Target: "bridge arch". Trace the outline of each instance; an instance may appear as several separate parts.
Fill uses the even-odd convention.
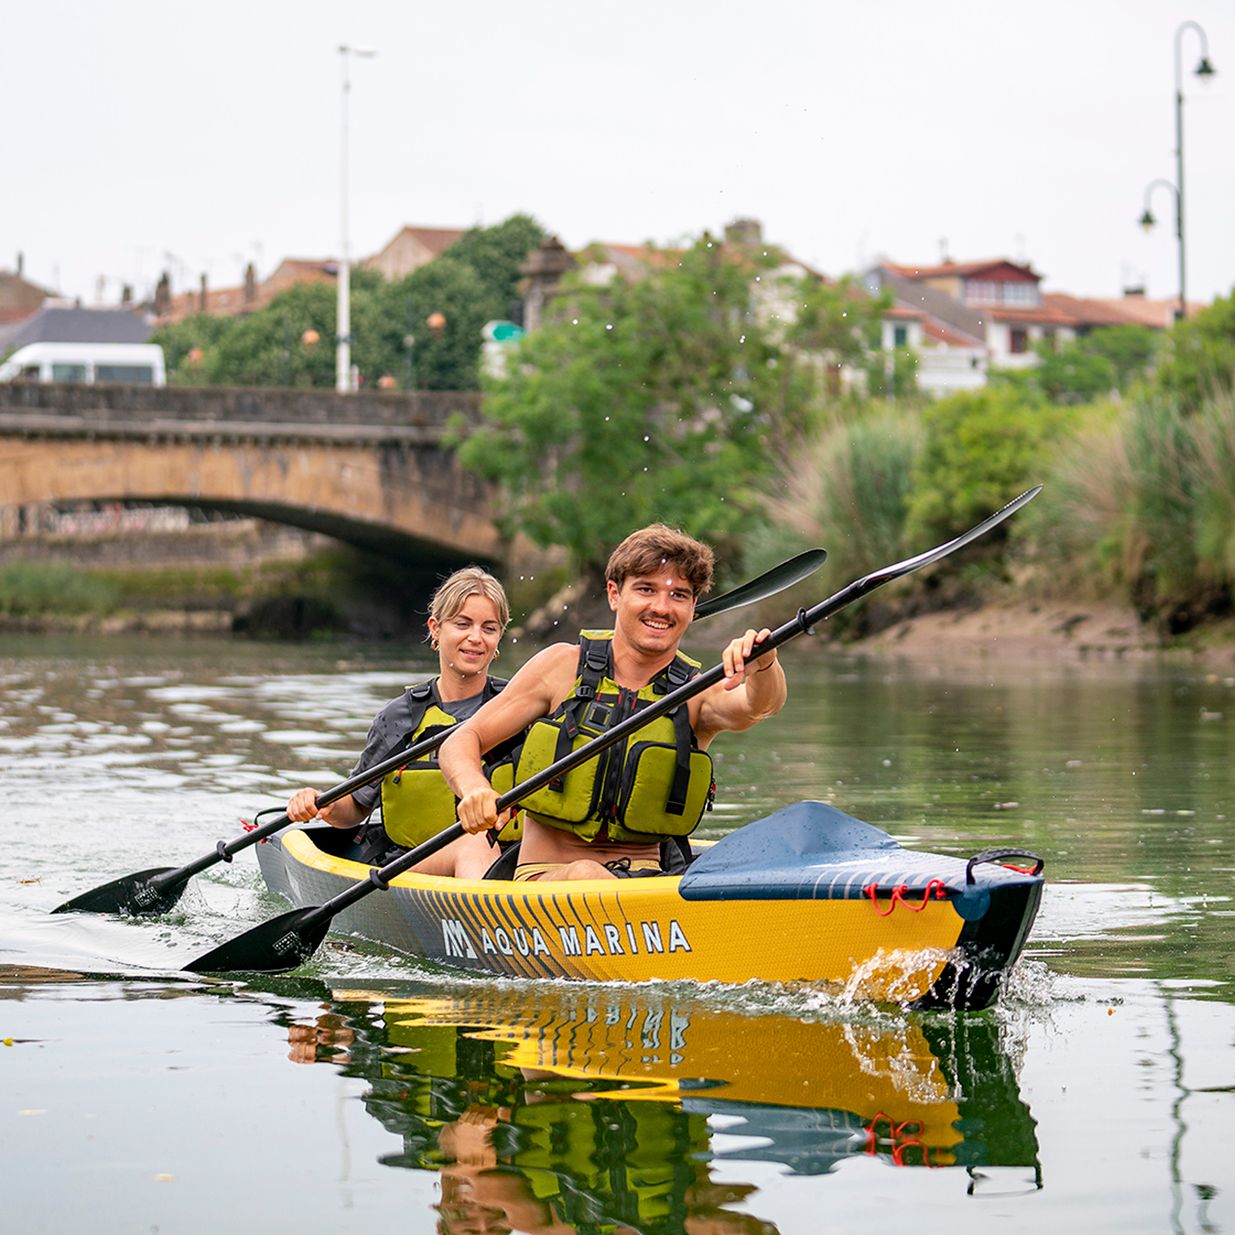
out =
[[[486,487],[458,465],[445,425],[448,419],[475,415],[478,395],[451,395],[425,403],[425,396],[385,396],[355,400],[325,392],[197,390],[132,388],[12,387],[0,393],[0,506],[91,500],[134,500],[234,512],[325,534],[347,543],[391,556],[503,564],[507,548],[494,523]]]

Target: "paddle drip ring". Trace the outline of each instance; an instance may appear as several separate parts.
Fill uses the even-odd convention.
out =
[[[815,632],[814,627],[808,624],[806,620],[806,615],[807,611],[804,607],[799,609],[796,615],[796,621],[801,632],[809,636],[813,636]]]
[[[216,853],[220,860],[229,863],[233,861],[233,854],[228,851],[226,842],[219,840],[216,844]]]
[[[369,872],[368,879],[378,890],[385,891],[389,889],[389,882],[382,878],[378,869],[373,867]]]

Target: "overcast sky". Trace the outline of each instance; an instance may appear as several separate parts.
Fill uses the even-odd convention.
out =
[[[0,269],[24,254],[27,277],[87,300],[116,301],[125,281],[143,295],[166,266],[180,291],[206,272],[213,287],[236,284],[250,259],[264,276],[285,256],[335,256],[340,250],[341,42],[379,52],[352,65],[350,231],[353,255],[375,252],[405,223],[464,227],[527,211],[572,248],[594,240],[671,243],[746,215],[762,220],[766,237],[830,276],[862,268],[881,255],[906,264],[1002,256],[1030,262],[1052,290],[1115,296],[1130,282],[1164,298],[1178,294],[1173,191],[1154,190],[1158,228],[1148,237],[1135,225],[1151,181],[1174,178],[1175,32],[1185,20],[1202,25],[1218,75],[1206,85],[1191,76],[1202,45],[1192,29],[1183,34],[1188,298],[1210,299],[1235,285],[1235,4],[1228,0],[1046,0],[1020,5],[962,0],[745,0],[474,0],[468,4],[398,0],[221,0],[190,4],[175,0],[45,0],[5,6],[0,22],[0,113],[6,117],[0,199]]]

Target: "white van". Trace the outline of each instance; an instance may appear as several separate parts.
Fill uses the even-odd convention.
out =
[[[164,386],[166,382],[165,362],[162,347],[153,344],[40,342],[26,345],[13,353],[0,366],[0,382],[24,382],[113,383]]]

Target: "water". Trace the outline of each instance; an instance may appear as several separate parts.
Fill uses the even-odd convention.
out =
[[[0,871],[0,1149],[8,1230],[113,1232],[302,1231],[440,1230],[810,1232],[910,1223],[920,1230],[1235,1231],[1230,1142],[1235,1129],[1234,677],[1154,665],[1007,665],[997,660],[926,666],[789,650],[792,702],[778,720],[716,744],[723,805],[706,821],[712,834],[806,796],[828,800],[918,846],[962,855],[995,845],[1023,845],[1047,858],[1048,893],[1028,951],[998,1009],[977,1015],[923,1015],[766,986],[585,986],[458,979],[364,943],[332,937],[299,974],[252,982],[187,979],[178,965],[283,907],[263,890],[250,852],[197,878],[173,914],[148,922],[47,914],[66,898],[122,873],[194,859],[302,782],[325,788],[345,775],[375,709],[429,662],[386,648],[248,646],[217,642],[23,640],[0,640],[0,776],[8,793]]]

